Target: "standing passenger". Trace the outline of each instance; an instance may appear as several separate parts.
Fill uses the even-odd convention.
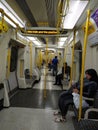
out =
[[[55,57],[52,61],[53,72],[53,76],[55,76],[57,73],[58,61],[57,56],[55,56]]]
[[[62,85],[61,80],[63,79],[64,75],[65,74],[67,74],[67,63],[68,62],[64,63],[64,66],[60,69],[62,70],[59,70],[55,78],[55,81],[54,85]],[[64,72],[64,67],[65,69],[65,73]]]

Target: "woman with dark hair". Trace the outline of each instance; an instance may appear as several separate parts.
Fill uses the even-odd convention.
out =
[[[88,69],[85,71],[86,77],[86,78],[90,80],[91,81],[95,81],[98,85],[98,77],[97,72],[93,69]]]
[[[80,82],[76,82],[76,83],[72,85],[72,87],[68,90],[61,93],[59,97],[58,104],[60,111],[54,112],[54,116],[55,115],[61,114],[61,117],[59,117],[55,118],[55,121],[58,122],[65,122],[66,120],[66,116],[68,109],[69,105],[72,104],[73,104],[73,97],[72,93],[75,92],[75,93],[79,93],[80,87]],[[84,78],[83,95],[84,96],[88,97],[93,98],[95,94],[97,89],[98,89],[98,77],[97,72],[93,69],[89,69],[85,71],[86,78]],[[90,103],[92,102],[88,102],[89,105],[91,105]]]

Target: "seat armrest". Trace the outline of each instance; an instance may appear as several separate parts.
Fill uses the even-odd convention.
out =
[[[83,97],[84,100],[93,101],[94,101],[94,98]]]
[[[85,113],[84,118],[87,119],[88,119],[88,116],[90,112],[98,112],[98,108],[89,108]],[[98,121],[97,118],[96,120]],[[93,120],[94,120],[94,119],[93,118]]]

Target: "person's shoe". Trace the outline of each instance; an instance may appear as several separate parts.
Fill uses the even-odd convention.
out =
[[[57,117],[56,119],[55,117],[55,122],[59,123],[62,122],[60,123],[66,122],[66,118],[61,117]]]
[[[55,111],[53,114],[54,116],[61,115],[61,112],[59,111]]]
[[[57,83],[52,84],[55,85],[57,85]]]
[[[62,86],[62,84],[60,83],[58,84],[56,84]]]

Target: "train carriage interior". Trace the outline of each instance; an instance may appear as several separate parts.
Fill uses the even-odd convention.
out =
[[[98,62],[97,58],[98,54],[98,0],[0,0],[0,130],[68,130],[98,130]]]

